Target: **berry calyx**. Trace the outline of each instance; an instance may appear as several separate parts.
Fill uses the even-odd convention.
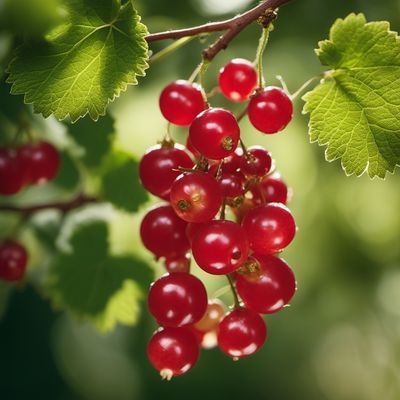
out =
[[[294,219],[289,209],[280,203],[271,203],[251,209],[250,209],[244,217],[242,222],[242,226],[246,233],[250,243],[250,247],[255,253],[266,254],[272,254],[280,251],[287,247],[293,239],[296,231],[296,227]]]
[[[218,79],[219,87],[223,95],[230,100],[236,102],[241,102],[246,101],[257,85],[257,74],[256,70],[251,62],[247,60],[238,58],[232,60],[228,63],[220,70]]]
[[[165,200],[169,200],[169,197],[171,186],[174,181],[181,173],[178,169],[180,167],[188,169],[192,168],[194,164],[190,157],[186,152],[184,146],[177,144],[172,145],[166,144],[160,144],[152,147],[148,149],[142,158],[139,165],[139,171],[140,179],[144,187],[151,193]]]
[[[170,205],[163,205],[161,206],[157,206],[149,211],[142,220],[140,231],[141,239],[145,247],[150,251],[158,258],[184,254],[188,251],[190,246],[186,234],[186,227],[187,223],[178,217]]]
[[[240,136],[240,129],[235,117],[230,111],[222,108],[209,108],[197,116],[193,121],[190,127],[189,132],[191,142],[196,149],[204,156],[209,159],[218,160],[225,158],[234,152],[237,147]]]
[[[264,133],[271,134],[276,133],[284,129],[292,119],[293,113],[293,106],[290,98],[281,88],[269,86],[265,88],[252,97],[247,110],[249,119],[253,126],[258,130]]]
[[[252,272],[237,275],[236,284],[236,288],[246,307],[262,314],[269,314],[277,312],[290,302],[296,291],[296,283],[294,273],[285,261],[277,257],[270,255],[261,255],[255,254],[251,257],[258,265],[258,269]]]
[[[178,80],[171,83],[163,89],[159,99],[159,103],[160,109],[165,119],[176,125],[185,126],[189,126],[195,117],[206,108],[204,97],[200,86],[195,83],[183,80]]]
[[[177,215],[184,220],[188,222],[195,222],[197,223],[209,221],[218,213],[222,203],[222,197],[220,188],[216,180],[210,174],[199,172],[192,172],[194,173],[182,174],[176,179],[172,185],[170,193],[170,202]]]
[[[179,328],[168,327],[164,328],[159,328],[153,335],[148,344],[147,353],[149,359],[154,368],[160,371],[161,378],[169,380],[174,376],[179,376],[189,371],[197,362],[199,355],[199,345],[195,335],[191,330],[184,328]]]
[[[26,182],[27,169],[24,161],[22,157],[20,152],[13,149],[0,148],[0,195],[12,195],[18,193],[23,187]]]
[[[249,250],[249,244],[245,232],[240,225],[228,220],[214,220],[204,225],[195,235],[192,241],[192,250],[193,256],[197,264],[205,271],[211,274],[218,275],[228,274],[236,270],[247,258]]]
[[[219,325],[218,332],[218,344],[221,350],[226,354],[234,358],[241,358],[249,356],[258,351],[263,345],[267,336],[267,329],[265,323],[257,312],[244,308],[240,308],[232,311],[226,315]]]
[[[195,329],[201,332],[207,332],[215,330],[224,316],[225,313],[223,303],[218,299],[213,299],[208,301],[208,305],[205,313],[203,316],[194,326]]]
[[[26,251],[24,247],[17,242],[13,240],[5,240],[0,243],[0,279],[10,282],[20,281],[24,276],[27,264],[28,256]]]
[[[207,295],[206,290],[202,282],[196,277],[188,273],[182,272],[166,273],[151,285],[148,298],[148,306],[150,311],[159,324],[163,326],[171,326],[176,327],[194,324],[202,318],[207,308]]]
[[[264,149],[260,146],[253,146],[248,148],[246,154],[241,159],[240,165],[240,169],[243,174],[248,177],[262,177],[266,175],[270,171],[272,164],[272,158],[269,152]]]

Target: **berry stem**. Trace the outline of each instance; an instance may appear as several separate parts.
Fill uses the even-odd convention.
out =
[[[290,95],[290,97],[292,101],[296,99],[308,86],[316,80],[319,79],[321,79],[327,76],[327,74],[328,73],[324,72],[309,79],[304,83],[300,86],[300,88],[296,90],[293,94]]]
[[[166,47],[158,52],[152,55],[149,60],[149,64],[153,65],[174,52],[187,44],[197,37],[199,36],[197,35],[193,35],[195,36],[189,36],[183,37],[174,42],[170,45]]]
[[[240,303],[232,277],[229,273],[228,275],[226,275],[227,278],[233,295],[234,303],[234,307],[235,309],[239,309],[240,307]]]
[[[271,32],[273,28],[273,26],[271,22],[267,27],[263,27],[262,33],[260,37],[258,47],[256,53],[256,57],[255,64],[257,68],[258,78],[259,82],[258,85],[261,89],[264,85],[263,66],[262,60],[265,49],[269,39],[270,30]]]

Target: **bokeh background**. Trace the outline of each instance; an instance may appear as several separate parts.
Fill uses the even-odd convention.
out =
[[[6,400],[46,399],[57,400],[136,400],[204,398],[275,400],[285,399],[308,400],[400,400],[400,174],[388,175],[385,181],[344,176],[339,162],[327,163],[324,159],[324,149],[308,142],[307,117],[301,114],[302,102],[297,100],[295,121],[282,134],[266,137],[252,129],[246,120],[242,122],[243,135],[247,144],[262,144],[272,152],[286,181],[293,189],[294,195],[290,206],[300,228],[294,242],[283,255],[296,272],[299,290],[291,305],[279,314],[266,317],[270,335],[263,349],[251,358],[233,362],[216,349],[202,353],[200,361],[190,373],[171,382],[162,382],[146,358],[146,344],[155,326],[144,305],[137,325],[131,328],[121,327],[105,335],[63,313],[54,312],[47,301],[37,294],[34,285],[25,285],[12,294],[0,324],[0,398]],[[327,37],[329,28],[335,19],[353,12],[364,12],[369,20],[389,20],[394,31],[400,29],[400,2],[396,0],[298,0],[282,8],[264,58],[266,80],[271,84],[277,84],[276,75],[282,75],[292,92],[322,69],[313,51],[318,41]],[[200,59],[200,52],[205,43],[195,40],[163,61],[153,66],[138,87],[132,87],[111,106],[111,114],[115,117],[118,145],[139,158],[144,150],[162,137],[166,126],[158,109],[158,93],[171,80],[188,77]],[[226,17],[249,7],[253,2],[246,0],[136,0],[136,5],[150,31],[189,26]],[[148,203],[137,215],[119,213],[112,222],[113,246],[133,252],[161,272],[148,253],[140,247],[137,227]],[[209,88],[215,86],[217,70],[232,57],[254,58],[260,28],[253,26],[248,29],[224,52],[218,55],[207,73],[206,81]],[[225,283],[217,278],[206,278],[209,294]],[[34,249],[36,264],[46,259],[45,251]],[[173,135],[179,141],[184,141],[185,130],[173,129]],[[212,99],[213,104],[227,104],[218,96]],[[162,47],[162,43],[153,46],[154,51]]]

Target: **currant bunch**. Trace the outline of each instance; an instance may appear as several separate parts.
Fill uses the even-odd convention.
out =
[[[48,142],[44,141],[26,144],[18,148],[0,148],[0,195],[12,195],[17,193],[22,190],[28,184],[36,185],[42,184],[55,178],[59,169],[60,163],[60,156],[56,148]]]
[[[261,146],[246,147],[241,140],[239,122],[229,109],[209,106],[202,87],[189,81],[179,80],[170,84],[162,91],[159,102],[161,112],[169,123],[188,127],[186,147],[174,143],[169,137],[146,152],[140,163],[140,176],[143,186],[151,193],[164,201],[148,211],[142,221],[140,231],[143,244],[158,259],[162,259],[167,272],[151,285],[148,298],[148,308],[160,327],[153,335],[148,346],[148,358],[165,379],[184,374],[196,364],[200,350],[218,346],[222,352],[235,359],[250,356],[262,348],[267,336],[267,327],[260,314],[271,314],[277,312],[290,302],[296,290],[296,279],[290,267],[279,255],[293,240],[296,230],[294,218],[286,205],[290,197],[290,191],[277,171],[271,153]],[[234,59],[221,69],[218,78],[220,93],[233,102],[248,102],[247,113],[251,123],[263,133],[275,133],[283,129],[290,121],[293,111],[291,100],[283,90],[273,87],[257,88],[258,76],[253,64],[244,59]],[[191,257],[203,271],[213,275],[227,275],[236,304],[229,312],[219,299],[209,298],[203,282],[191,273]]]

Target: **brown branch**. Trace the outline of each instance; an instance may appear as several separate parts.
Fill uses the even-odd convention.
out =
[[[194,27],[150,34],[146,38],[147,42],[151,42],[168,39],[177,39],[188,36],[195,36],[203,33],[220,32],[225,31],[225,33],[217,39],[217,41],[208,48],[203,51],[203,58],[210,62],[221,50],[225,49],[232,40],[248,25],[262,17],[264,26],[270,22],[275,18],[274,10],[292,0],[266,0],[244,13],[227,20],[209,23]]]
[[[63,202],[54,202],[28,206],[6,205],[0,205],[0,212],[6,212],[4,211],[13,212],[17,212],[22,214],[27,217],[36,212],[49,209],[57,209],[64,213],[89,203],[94,203],[98,201],[96,197],[83,194],[79,194],[79,195],[71,200]]]

